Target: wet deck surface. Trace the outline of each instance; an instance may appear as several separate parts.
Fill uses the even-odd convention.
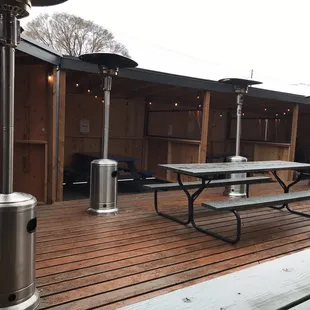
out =
[[[281,211],[265,208],[240,212],[243,222],[241,241],[236,245],[230,245],[198,232],[191,227],[186,227],[158,216],[153,209],[153,193],[119,196],[120,215],[109,217],[96,217],[87,214],[88,200],[67,201],[50,206],[38,206],[38,218],[36,278],[41,297],[40,309],[114,309],[194,284],[284,255],[310,247],[310,219]],[[207,189],[196,202],[196,217],[198,224],[229,236],[235,233],[234,218],[228,214],[215,214],[200,207],[200,202],[227,199],[222,195],[223,189]],[[185,214],[186,202],[184,194],[179,191],[160,193],[159,200],[165,210],[175,214]],[[281,189],[278,184],[252,185],[251,196],[281,193]],[[296,209],[305,210],[310,209],[310,201],[290,205]],[[305,190],[310,189],[306,181],[297,186],[293,190]]]

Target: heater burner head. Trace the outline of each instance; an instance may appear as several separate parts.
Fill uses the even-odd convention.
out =
[[[19,19],[28,16],[31,8],[31,4],[30,0],[0,0],[0,12],[8,12],[12,14],[17,18]]]
[[[57,5],[67,1],[68,0],[32,0],[31,3],[32,1],[32,6],[48,6]]]
[[[89,54],[80,55],[79,57],[80,59],[86,62],[103,66],[108,69],[115,69],[115,70],[119,68],[132,68],[137,66],[138,64],[134,61],[126,57],[117,54],[107,53],[91,53]]]
[[[220,79],[219,82],[232,85],[235,86],[245,88],[252,85],[262,84],[262,83],[257,81],[245,79],[235,78],[223,78],[225,79]]]
[[[30,12],[32,6],[49,6],[59,4],[64,2],[68,0],[32,0],[34,1],[28,0],[0,0],[0,12],[9,12],[14,15],[19,19],[29,16],[29,12]]]

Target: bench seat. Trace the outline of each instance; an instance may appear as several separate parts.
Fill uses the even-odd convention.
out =
[[[310,190],[305,190],[307,191],[302,191],[290,193],[284,193],[282,194],[257,197],[221,201],[207,202],[202,203],[202,206],[209,209],[217,211],[230,211],[235,215],[236,219],[237,229],[236,228],[237,233],[235,239],[228,238],[221,235],[200,227],[196,225],[196,224],[193,220],[192,224],[198,230],[219,239],[229,243],[236,243],[240,240],[241,230],[241,219],[238,211],[243,210],[256,208],[269,207],[277,209],[281,209],[285,207],[290,212],[294,214],[304,216],[309,218],[310,214],[305,213],[297,211],[291,209],[288,204],[295,202],[309,200],[310,198]],[[274,207],[278,205],[283,205],[280,207]]]
[[[264,207],[268,207],[273,205],[277,205],[286,204],[299,201],[308,200],[310,199],[310,190],[305,191],[296,192],[274,195],[258,197],[253,197],[245,199],[241,199],[220,201],[208,202],[202,203],[202,206],[214,210],[236,210],[257,208]]]
[[[261,176],[257,176],[255,177],[251,177],[231,179],[217,179],[213,180],[209,183],[206,183],[205,186],[206,188],[219,187],[229,185],[246,184],[250,184],[270,182],[272,181],[272,177]],[[152,190],[159,190],[164,191],[173,190],[177,190],[181,189],[180,185],[176,182],[177,183],[168,183],[150,184],[144,185],[144,189],[145,188]],[[194,182],[184,182],[183,184],[186,189],[193,189],[201,186],[201,181],[196,181]]]

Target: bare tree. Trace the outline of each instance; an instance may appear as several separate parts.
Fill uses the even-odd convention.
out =
[[[63,13],[54,13],[53,15],[45,14],[41,14],[26,25],[24,33],[31,38],[51,47],[63,54],[73,56],[79,56],[80,54],[96,52],[108,52],[117,53],[130,58],[127,48],[122,44],[116,41],[112,33],[103,27],[92,22],[71,14]]]

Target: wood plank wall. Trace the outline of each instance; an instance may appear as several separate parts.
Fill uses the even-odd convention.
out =
[[[101,143],[103,119],[104,116],[103,111],[104,106],[98,96],[97,100],[93,95],[83,94],[72,94],[68,93],[66,100],[66,113],[65,140],[65,151],[64,160],[65,166],[69,166],[71,161],[71,156],[73,152],[97,153],[101,151]],[[144,129],[144,111],[145,107],[144,100],[136,100],[114,99],[112,94],[110,109],[110,126],[109,153],[111,154],[131,156],[141,158],[141,160],[137,165],[139,169],[143,166],[143,151]],[[80,132],[80,124],[81,120],[85,120],[89,121],[89,133],[84,133]]]
[[[15,140],[14,163],[14,190],[29,193],[36,197],[39,202],[47,202],[48,197],[47,188],[48,173],[47,169],[48,161],[48,151],[49,123],[48,96],[47,89],[48,81],[47,77],[48,69],[46,65],[18,65],[16,68],[15,111]]]

